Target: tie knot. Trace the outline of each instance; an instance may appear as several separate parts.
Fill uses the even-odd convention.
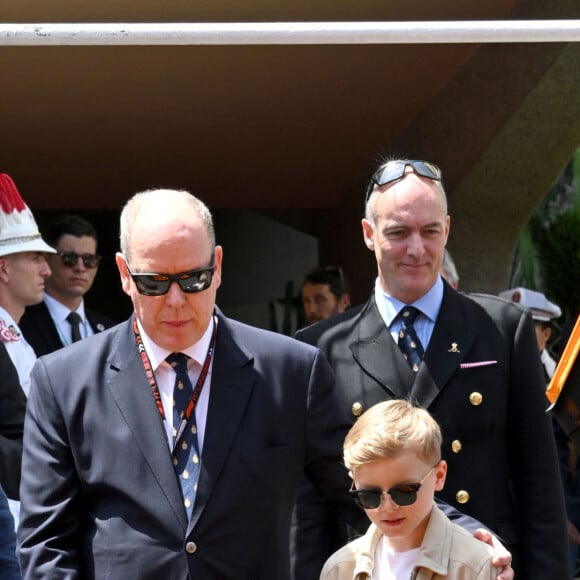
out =
[[[80,324],[82,320],[80,315],[77,312],[71,311],[66,318],[66,319],[71,325]]]
[[[420,313],[420,310],[412,306],[407,306],[400,311],[400,317],[402,321],[406,326],[413,325],[416,318]]]
[[[187,363],[190,357],[183,353],[179,352],[175,353],[171,353],[167,358],[166,356],[166,361],[171,365],[175,372],[183,372],[187,373]]]

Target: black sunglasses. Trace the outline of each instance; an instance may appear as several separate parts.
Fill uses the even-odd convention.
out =
[[[72,251],[66,251],[64,252],[57,252],[57,254],[60,258],[63,264],[68,267],[74,267],[77,263],[80,257],[85,267],[91,269],[96,268],[99,264],[101,259],[101,255],[88,253],[82,254],[78,254]]]
[[[405,174],[406,168],[410,166],[414,173],[422,177],[436,181],[442,181],[442,173],[439,167],[432,163],[426,161],[416,160],[396,160],[385,163],[377,170],[371,179],[368,187],[365,200],[368,201],[376,185],[380,187],[401,179]]]
[[[196,293],[206,290],[211,284],[214,271],[213,258],[212,256],[212,265],[208,267],[183,272],[175,274],[155,273],[135,273],[131,268],[127,260],[126,261],[129,273],[135,284],[139,293],[148,296],[160,296],[166,294],[173,282],[177,283],[182,291],[186,293]]]
[[[394,486],[387,490],[354,489],[354,481],[349,492],[358,506],[364,509],[376,509],[381,505],[384,494],[389,494],[394,503],[402,507],[411,505],[415,503],[417,499],[417,494],[422,485],[437,466],[439,461],[426,475],[419,483],[407,483]]]

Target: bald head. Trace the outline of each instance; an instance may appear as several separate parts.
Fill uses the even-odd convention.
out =
[[[211,214],[207,206],[200,200],[185,190],[161,189],[152,189],[135,194],[126,204],[122,211],[120,219],[120,244],[121,252],[130,260],[132,248],[132,241],[135,231],[150,231],[155,236],[162,229],[178,227],[184,223],[184,217],[190,215],[201,220],[205,228],[212,250],[215,246],[215,232]]]

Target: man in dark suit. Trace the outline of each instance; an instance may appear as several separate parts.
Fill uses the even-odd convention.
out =
[[[319,346],[326,354],[335,372],[337,393],[353,421],[370,406],[385,399],[406,398],[430,411],[440,424],[444,436],[443,457],[449,465],[448,480],[440,498],[477,519],[502,538],[512,553],[516,579],[559,580],[569,577],[565,517],[555,449],[544,393],[544,387],[531,317],[520,307],[492,296],[459,294],[440,278],[440,271],[450,226],[440,170],[428,162],[401,160],[384,163],[374,175],[367,193],[366,214],[362,222],[365,245],[376,255],[378,274],[374,292],[358,314],[344,314],[300,331],[298,338]],[[314,539],[317,528],[321,542],[340,530],[325,510],[316,510],[318,502],[311,491],[301,490],[297,513],[299,538],[307,528]],[[298,548],[295,578],[314,578],[300,571],[309,554],[302,556]],[[318,546],[309,545],[310,558]],[[318,548],[318,554],[330,548]]]
[[[349,421],[336,405],[331,368],[319,350],[289,338],[229,320],[214,305],[221,278],[223,249],[216,245],[211,216],[206,206],[186,191],[152,190],[133,196],[121,214],[121,251],[116,257],[124,291],[131,297],[136,314],[125,323],[40,359],[34,368],[25,426],[21,495],[22,509],[18,551],[24,578],[94,578],[283,580],[289,577],[288,536],[295,492],[303,469],[361,533],[367,526],[363,513],[356,509],[347,492],[349,483],[339,452]]]
[[[115,324],[112,319],[85,306],[84,297],[93,284],[101,257],[97,253],[97,232],[91,223],[78,215],[65,215],[53,220],[43,233],[45,240],[50,240],[49,244],[56,248],[57,254],[45,256],[51,269],[51,276],[45,280],[44,302],[27,307],[19,325],[27,341],[33,348],[37,357],[54,351],[77,340],[87,337],[111,327]]]

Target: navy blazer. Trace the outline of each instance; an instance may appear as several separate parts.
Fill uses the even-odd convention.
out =
[[[460,294],[445,283],[443,302],[419,372],[415,375],[406,362],[379,313],[373,296],[355,316],[340,316],[334,321],[325,321],[299,332],[297,338],[319,345],[335,370],[338,397],[353,422],[358,414],[377,402],[394,398],[409,398],[416,404],[428,409],[441,426],[443,434],[442,456],[449,463],[445,489],[437,495],[452,506],[482,522],[505,541],[513,554],[517,578],[544,580],[569,578],[565,517],[553,435],[549,417],[545,412],[547,405],[535,334],[529,314],[517,305],[492,296]],[[301,509],[304,521],[298,525],[302,542],[309,542],[299,526],[313,531],[316,527],[313,518],[323,521],[328,515],[314,513],[313,509]],[[327,521],[319,532],[321,539],[333,533]]]
[[[19,323],[19,327],[26,340],[33,348],[37,357],[47,354],[64,347],[63,343],[45,302],[44,301],[38,304],[26,307],[25,312]],[[85,313],[88,321],[92,329],[95,334],[112,327],[116,324],[111,318],[85,307]]]
[[[332,371],[319,350],[286,337],[227,320],[218,310],[218,330],[199,484],[191,521],[187,521],[163,426],[128,322],[39,359],[34,368],[25,424],[19,554],[24,578],[127,578],[177,580],[191,579],[283,580],[289,577],[288,535],[295,492],[303,469],[354,525],[363,532],[368,523],[347,494],[349,478],[340,460],[340,449],[349,421],[335,404]]]

